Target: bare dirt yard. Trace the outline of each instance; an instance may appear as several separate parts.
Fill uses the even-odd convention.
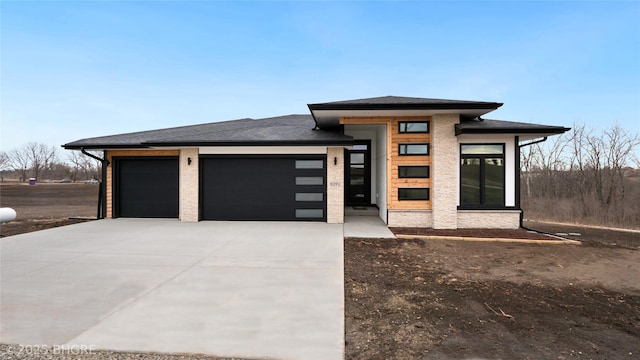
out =
[[[11,207],[16,211],[17,217],[15,221],[0,225],[0,236],[7,236],[80,222],[81,220],[72,220],[68,218],[95,218],[97,212],[98,194],[98,185],[94,184],[74,183],[46,183],[30,186],[25,183],[1,183],[0,188],[0,207]]]
[[[389,240],[345,238],[345,315],[346,359],[640,359],[640,234],[527,222],[527,226],[551,232],[573,233],[572,238],[582,241],[584,245],[541,245],[506,243],[408,239]],[[70,216],[95,217],[98,187],[84,184],[0,186],[0,203],[18,210],[18,225],[6,224],[0,230],[5,237],[11,228],[16,232],[34,231],[31,223],[49,221],[44,227],[64,224]],[[210,358],[203,356],[98,352],[73,359],[197,359]],[[0,355],[7,354],[8,345],[0,345]],[[19,359],[38,358],[26,356]]]
[[[541,245],[456,241],[345,239],[346,359],[544,359],[635,359],[640,357],[640,251],[613,247],[564,245]]]

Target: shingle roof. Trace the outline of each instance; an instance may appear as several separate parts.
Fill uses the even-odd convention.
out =
[[[435,113],[457,113],[467,115],[481,116],[500,107],[503,103],[492,102],[459,100],[389,96],[342,101],[310,104],[307,105],[319,128],[328,129],[340,126],[340,118],[346,116],[397,116],[401,115],[416,116],[431,115]]]
[[[203,146],[274,145],[294,145],[298,144],[315,145],[350,145],[353,141],[352,137],[334,131],[314,130],[315,123],[310,115],[289,115],[277,117],[258,119],[249,118],[187,126],[98,137],[84,139],[68,143],[62,146],[68,149],[92,148],[96,149],[109,148],[141,148],[157,146]]]
[[[498,120],[484,119],[480,120],[476,119],[463,119],[460,123],[455,125],[455,131],[456,135],[467,134],[503,134],[507,133],[520,134],[546,134],[550,135],[563,133],[570,130],[570,128],[559,126],[554,126],[517,122]]]
[[[395,108],[414,109],[454,109],[472,107],[470,108],[496,109],[504,104],[492,102],[426,98],[387,96],[377,97],[351,100],[310,104],[307,106],[312,110],[336,110],[359,109],[374,109],[378,108],[391,109]]]
[[[308,105],[312,115],[290,115],[259,119],[248,118],[195,125],[83,139],[62,145],[68,149],[82,149],[135,148],[183,146],[240,146],[265,145],[353,145],[353,138],[343,134],[335,124],[339,125],[339,115],[345,113],[369,113],[371,109],[376,114],[388,112],[395,113],[407,110],[416,110],[419,114],[458,109],[461,116],[461,122],[455,126],[456,135],[465,134],[498,134],[502,133],[551,135],[566,132],[570,128],[505,121],[472,119],[499,107],[503,103],[406,97],[387,96],[381,97],[324,103]]]

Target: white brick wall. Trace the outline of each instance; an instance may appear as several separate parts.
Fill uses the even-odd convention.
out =
[[[327,150],[327,223],[344,223],[344,147],[329,147]],[[337,158],[337,164],[334,164],[334,158]]]
[[[431,210],[388,210],[388,227],[425,227],[429,228],[433,226],[433,215]]]
[[[195,222],[199,221],[199,173],[198,148],[186,148],[180,150],[179,163],[179,217],[182,222]],[[191,160],[191,164],[189,164],[189,157]]]
[[[520,211],[518,210],[459,210],[457,213],[457,222],[458,228],[481,228],[504,229],[518,229],[520,225],[519,223]]]
[[[432,190],[433,229],[454,229],[458,227],[457,222],[457,198],[459,183],[457,176],[458,158],[458,142],[455,134],[454,125],[459,122],[459,115],[455,114],[444,114],[440,115],[434,115],[432,119],[432,142],[431,146],[432,170]]]

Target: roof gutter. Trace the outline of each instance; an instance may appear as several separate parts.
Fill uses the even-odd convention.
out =
[[[149,146],[138,144],[122,144],[100,145],[72,145],[66,144],[61,146],[67,150],[80,150],[84,149],[95,150],[120,149],[145,149]]]
[[[106,178],[107,166],[109,166],[109,161],[104,158],[100,158],[86,151],[84,147],[80,148],[81,153],[89,157],[101,162],[101,179],[99,187],[98,200],[96,219],[104,219],[106,212]]]
[[[210,146],[214,147],[223,146],[344,146],[353,145],[353,139],[344,139],[340,140],[324,140],[302,141],[291,141],[287,140],[275,141],[265,141],[261,142],[257,141],[218,141],[214,142],[208,141],[195,141],[189,142],[185,141],[179,142],[149,142],[143,143],[149,147],[199,147]]]
[[[527,143],[519,145],[517,146],[520,148],[532,145],[546,141],[548,137],[546,136],[541,139],[537,140]]]
[[[549,138],[546,136],[541,139],[536,140],[526,143],[522,144],[518,144],[517,154],[518,160],[518,166],[517,170],[518,176],[518,184],[520,184],[521,180],[520,174],[521,164],[521,158],[520,153],[522,148],[528,146],[544,142]],[[524,226],[524,212],[520,203],[520,197],[521,187],[522,186],[518,185],[517,198],[517,201],[521,211],[519,219],[519,227],[529,231],[541,232],[540,231],[528,228]],[[518,136],[515,140],[517,141]]]
[[[318,125],[318,123],[312,108],[311,106],[312,106],[311,104],[307,104],[307,106],[315,123],[315,128],[314,126],[313,130],[318,130],[321,128]]]
[[[101,158],[98,157],[92,154],[87,152],[84,147],[81,147],[80,149],[82,154],[83,154],[96,160],[102,162],[102,163],[107,162],[108,165],[108,160]]]

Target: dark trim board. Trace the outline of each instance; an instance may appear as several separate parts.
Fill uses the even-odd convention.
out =
[[[232,146],[236,147],[247,146],[345,146],[352,145],[353,143],[350,138],[345,140],[310,140],[288,141],[191,141],[167,141],[145,142],[143,144],[149,147],[159,147],[164,146],[177,147],[216,146]]]
[[[560,126],[552,126],[536,124],[506,121],[486,119],[482,119],[482,120],[463,118],[460,123],[454,125],[455,135],[457,136],[465,134],[534,134],[542,136],[557,134],[561,134],[571,129]]]
[[[112,191],[114,211],[114,217],[145,218],[179,218],[179,166],[178,157],[113,157]]]
[[[326,166],[326,155],[204,155],[200,157],[200,220],[261,221],[326,221]],[[298,160],[315,160],[321,163],[321,168],[295,168]]]
[[[488,102],[451,101],[435,101],[428,103],[413,102],[395,103],[346,103],[329,103],[307,104],[308,108],[312,111],[329,110],[421,110],[455,110],[482,109],[493,110],[503,105],[502,103]]]
[[[515,162],[516,160],[515,167],[515,206],[520,209],[521,205],[521,148],[519,144],[519,136],[514,136],[515,152]]]

